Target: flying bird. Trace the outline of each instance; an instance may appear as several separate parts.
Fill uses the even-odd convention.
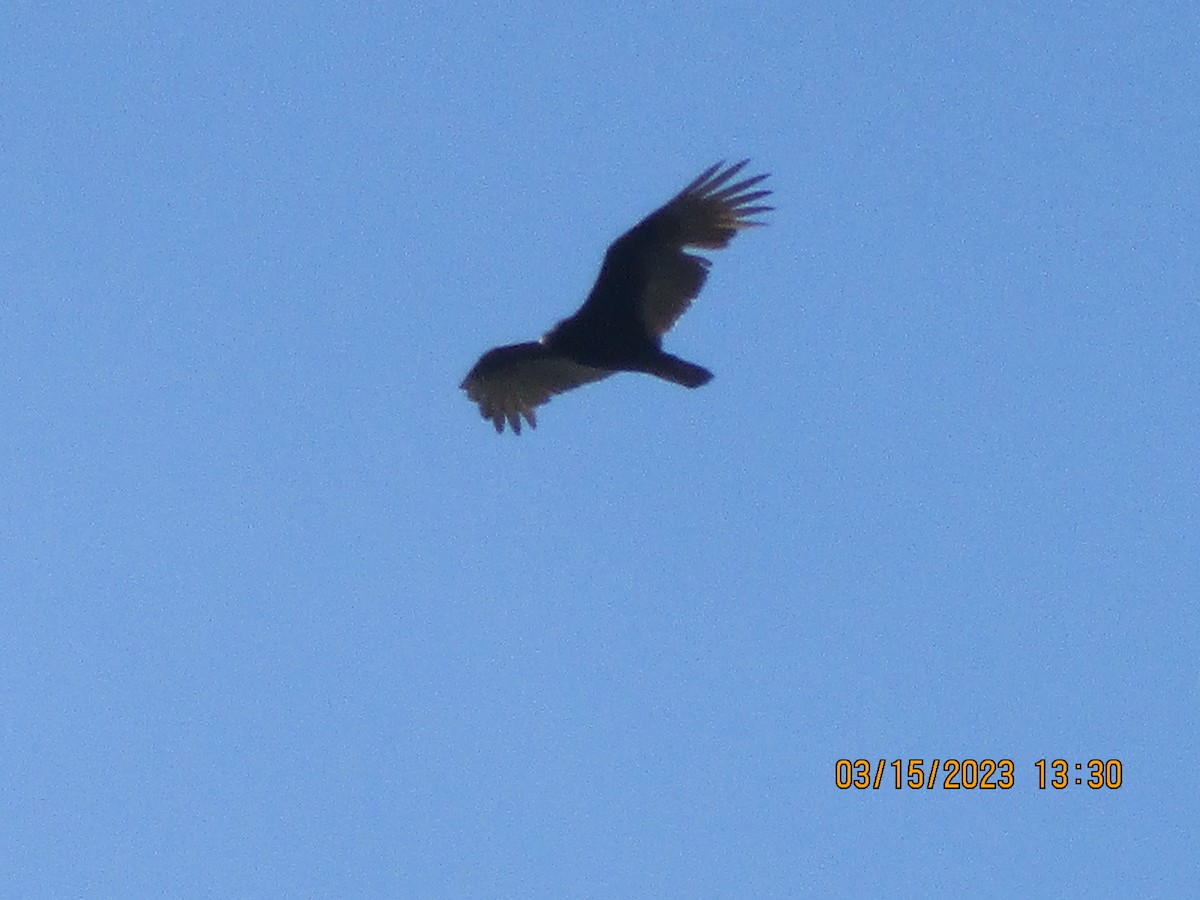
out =
[[[622,371],[647,373],[692,389],[707,383],[713,376],[707,369],[661,350],[662,338],[698,295],[707,277],[710,260],[684,251],[687,247],[723,249],[740,229],[765,224],[751,218],[774,208],[755,204],[772,192],[754,188],[768,176],[764,174],[734,181],[749,160],[727,166],[723,162],[712,165],[668,202],[613,242],[606,254],[598,277],[583,306],[536,341],[497,347],[482,355],[460,386],[501,433],[506,423],[519,435],[523,418],[536,429],[535,409],[552,396]]]

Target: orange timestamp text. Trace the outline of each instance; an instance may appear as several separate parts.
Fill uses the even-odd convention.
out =
[[[835,786],[841,790],[876,790],[886,787],[917,790],[1010,790],[1016,786],[1016,767],[1012,759],[935,758],[883,759],[873,759],[838,759],[835,764]],[[1085,786],[1094,790],[1114,790],[1122,786],[1123,766],[1119,759],[1092,759],[1085,762],[1072,762],[1065,759],[1042,759],[1033,764],[1037,772],[1039,789],[1052,788],[1058,790],[1071,786]]]

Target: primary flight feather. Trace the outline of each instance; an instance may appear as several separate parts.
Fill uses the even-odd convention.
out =
[[[713,378],[709,370],[662,351],[661,339],[698,295],[708,274],[710,260],[684,251],[686,247],[723,249],[740,229],[763,224],[750,218],[773,208],[755,204],[772,192],[754,188],[766,178],[765,174],[734,181],[749,160],[726,166],[721,162],[707,169],[666,204],[642,220],[609,247],[595,285],[579,310],[536,341],[497,347],[482,355],[460,386],[501,433],[506,423],[519,435],[523,417],[533,428],[537,425],[535,409],[555,395],[622,371],[644,372],[690,388],[699,387]]]

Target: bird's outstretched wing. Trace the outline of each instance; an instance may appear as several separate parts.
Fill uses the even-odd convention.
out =
[[[684,247],[724,248],[739,230],[763,224],[751,218],[774,208],[755,203],[772,192],[752,189],[767,177],[766,173],[729,184],[749,161],[744,160],[729,167],[720,162],[710,167],[668,202],[616,240],[608,250],[595,286],[577,315],[588,318],[604,318],[600,312],[634,314],[651,334],[658,337],[670,329],[699,293],[705,281],[710,260],[684,252]]]
[[[613,372],[580,364],[556,354],[540,342],[527,342],[496,348],[485,353],[467,375],[461,385],[468,397],[479,405],[481,416],[492,421],[497,432],[502,432],[506,421],[516,434],[520,434],[522,415],[532,428],[537,426],[535,408],[546,402],[554,395],[606,377]]]

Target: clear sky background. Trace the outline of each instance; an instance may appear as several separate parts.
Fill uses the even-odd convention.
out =
[[[1194,2],[668,3],[13,3],[0,11],[0,885],[15,896],[407,897],[1178,896],[1198,885],[1196,712],[1200,701],[1200,9]],[[696,392],[629,374],[554,399],[534,433],[497,436],[456,386],[491,345],[535,338],[584,299],[608,243],[716,160],[746,158],[771,177],[776,213],[716,256],[707,288],[666,344],[717,375]],[[840,759],[1012,759],[1012,790],[838,790],[834,764]],[[1038,790],[1035,761],[1121,759],[1120,790]]]

